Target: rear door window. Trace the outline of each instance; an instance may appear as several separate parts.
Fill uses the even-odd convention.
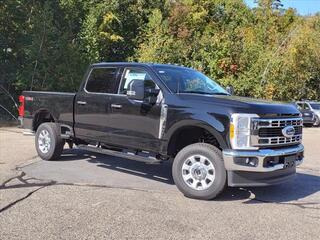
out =
[[[114,94],[117,93],[118,85],[117,79],[117,75],[118,69],[116,68],[93,68],[88,79],[85,87],[86,91],[90,92],[91,93],[110,93]]]

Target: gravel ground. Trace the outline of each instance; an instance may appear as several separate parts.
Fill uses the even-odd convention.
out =
[[[61,161],[48,162],[39,160],[36,156],[33,136],[21,136],[21,130],[14,128],[0,128],[0,239],[180,239],[184,238],[219,239],[318,239],[320,234],[320,166],[319,149],[320,129],[304,129],[304,142],[306,150],[305,161],[298,169],[297,177],[289,183],[271,187],[257,188],[230,188],[220,197],[213,201],[201,201],[185,198],[173,185],[170,170],[170,164],[152,165],[69,149],[65,150]]]

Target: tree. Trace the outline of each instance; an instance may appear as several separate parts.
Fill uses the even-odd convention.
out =
[[[238,95],[280,100],[290,100],[304,98],[319,99],[319,73],[320,15],[306,17],[298,15],[294,9],[284,9],[279,0],[257,0],[258,7],[251,9],[241,0],[157,0],[153,1],[149,0],[60,0],[56,1],[46,0],[2,0],[0,7],[0,103],[12,112],[16,111],[15,106],[8,93],[16,99],[22,90],[43,90],[76,91],[86,69],[90,63],[102,61],[136,61],[183,64],[202,71],[225,86],[233,85]],[[2,109],[1,115],[8,114]]]

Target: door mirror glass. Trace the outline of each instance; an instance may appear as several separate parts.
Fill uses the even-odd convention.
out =
[[[143,100],[145,95],[145,92],[144,81],[139,79],[133,79],[135,80],[131,80],[129,84],[126,92],[129,99],[139,100]]]
[[[146,80],[144,81],[145,85],[145,99],[144,101],[145,103],[153,105],[154,104],[157,102],[157,97],[160,91],[160,90],[152,80]]]

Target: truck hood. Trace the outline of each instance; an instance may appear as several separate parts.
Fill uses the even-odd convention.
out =
[[[226,112],[233,113],[253,113],[257,114],[261,116],[271,116],[269,117],[278,116],[295,116],[300,114],[297,108],[292,104],[284,103],[282,102],[268,101],[260,99],[256,99],[244,97],[223,95],[195,95],[188,94],[188,99],[193,98],[191,99],[197,100],[211,104],[222,109],[224,108]]]

